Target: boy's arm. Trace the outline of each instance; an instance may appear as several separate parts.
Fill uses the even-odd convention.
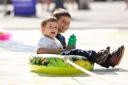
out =
[[[68,51],[70,51],[72,49],[66,46],[65,50]]]
[[[38,48],[37,50],[37,54],[59,54],[64,50],[60,48],[54,49],[50,49],[42,48]]]
[[[70,49],[75,49],[75,47],[70,46],[66,46],[65,50],[68,51],[72,50]]]

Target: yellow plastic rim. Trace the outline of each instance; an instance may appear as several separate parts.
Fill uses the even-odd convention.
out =
[[[50,66],[36,65],[32,65],[31,63],[30,67],[31,65],[31,71],[33,72],[46,74],[55,75],[70,75],[79,74],[84,73],[79,70],[69,65],[64,67],[58,67]],[[78,63],[77,62],[75,63],[86,69],[90,71],[93,70],[93,66],[89,61],[85,61],[84,64],[79,63],[81,62]],[[80,61],[82,62],[84,61]]]

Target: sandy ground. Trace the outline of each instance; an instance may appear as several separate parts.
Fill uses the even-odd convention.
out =
[[[70,29],[65,33],[66,38],[67,40],[69,36],[74,33],[77,37],[77,48],[80,48],[86,50],[95,50],[97,51],[105,48],[108,46],[112,47],[111,48],[111,52],[121,45],[125,45],[125,51],[124,56],[121,62],[117,67],[113,68],[106,69],[98,65],[95,65],[94,71],[91,71],[101,76],[104,78],[99,78],[95,76],[89,76],[85,74],[81,75],[69,76],[56,76],[40,75],[30,72],[30,70],[28,62],[30,55],[36,52],[36,46],[37,42],[40,37],[41,34],[39,29],[41,20],[47,15],[49,15],[49,13],[45,11],[39,13],[43,13],[39,15],[40,18],[36,18],[14,17],[13,16],[7,17],[3,17],[1,13],[0,18],[0,29],[3,29],[4,31],[12,34],[12,36],[11,40],[4,42],[1,41],[0,44],[0,85],[44,85],[42,84],[49,85],[54,85],[52,84],[59,85],[97,85],[95,84],[102,85],[128,85],[127,79],[128,73],[128,61],[127,63],[128,57],[128,52],[127,54],[128,48],[128,28],[128,11],[124,10],[125,6],[123,2],[119,2],[113,3],[114,2],[109,2],[107,3],[92,3],[91,6],[91,10],[89,11],[79,11],[69,6],[72,17],[73,17]]]

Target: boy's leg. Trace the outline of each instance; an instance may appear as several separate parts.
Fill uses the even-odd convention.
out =
[[[96,52],[92,50],[88,51],[83,50],[79,49],[71,49],[73,50],[63,52],[60,54],[65,55],[78,55],[86,57],[88,60],[89,58],[89,61],[93,63],[94,62],[94,58],[93,58],[96,54]]]
[[[78,55],[86,57],[88,59],[89,59],[90,62],[100,64],[100,65],[105,62],[108,57],[108,56],[110,53],[110,47],[108,47],[104,50],[102,50],[97,53],[94,51],[93,50],[87,51],[79,49],[73,49],[69,51],[62,52],[61,54],[64,55]],[[104,64],[103,67],[105,67]]]

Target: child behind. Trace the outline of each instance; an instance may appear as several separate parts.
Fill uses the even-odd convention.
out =
[[[106,67],[107,68],[111,66],[114,67],[119,64],[123,56],[124,48],[123,44],[122,46],[119,47],[114,51],[110,53],[109,51],[110,49],[110,47],[107,47],[107,48],[100,51],[96,53],[96,51],[92,50],[86,50],[74,49],[68,52],[68,51],[62,54],[65,55],[79,55],[83,56],[83,55],[93,60],[93,63],[96,63],[103,67]],[[56,17],[58,22],[58,26],[59,28],[58,33],[56,37],[61,43],[62,44],[64,49],[67,48],[68,45],[66,43],[65,36],[62,35],[62,33],[65,33],[69,28],[71,20],[71,16],[69,12],[65,9],[56,9],[52,14],[52,16]],[[109,56],[107,53],[109,52]],[[88,37],[89,39],[89,36]]]

